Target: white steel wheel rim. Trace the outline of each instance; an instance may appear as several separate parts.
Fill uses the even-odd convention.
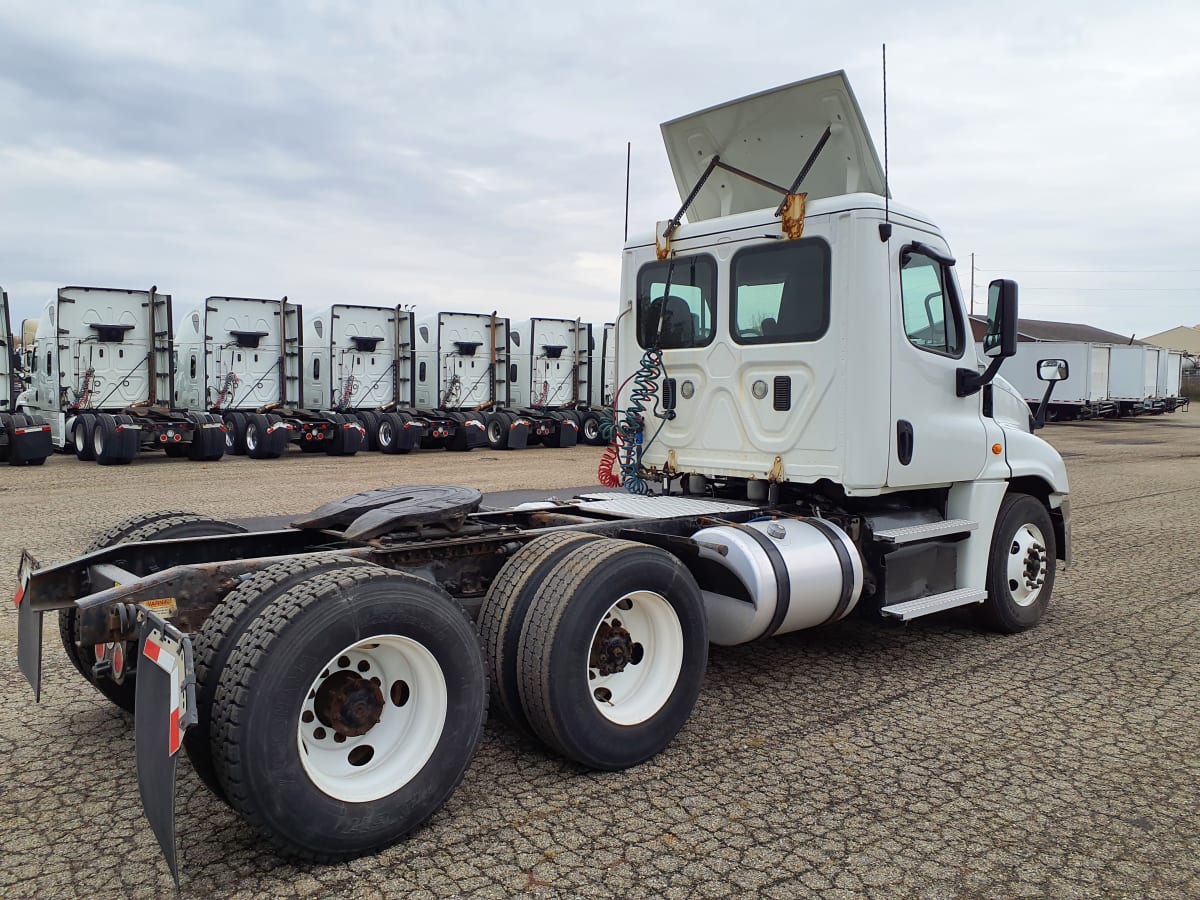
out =
[[[259,430],[257,424],[251,423],[246,426],[246,441],[247,449],[256,450],[259,444]]]
[[[73,441],[76,447],[81,451],[86,450],[87,440],[86,426],[81,422],[75,425],[73,431]]]
[[[594,440],[599,436],[600,428],[598,420],[594,418],[590,418],[584,421],[583,429],[585,438],[589,440]]]
[[[377,437],[378,441],[381,446],[391,446],[394,436],[392,422],[384,421],[378,426]]]
[[[434,655],[422,643],[400,635],[379,635],[355,643],[334,656],[314,680],[304,700],[297,721],[297,738],[300,761],[308,777],[323,793],[346,802],[369,802],[388,796],[408,784],[430,760],[445,728],[448,705],[448,692],[445,677]],[[317,716],[317,704],[323,688],[337,673],[352,672],[367,680],[377,679],[383,702],[378,719],[364,734],[339,736],[337,729]]]
[[[97,421],[93,431],[93,450],[96,456],[102,455],[104,448],[104,431],[102,422]]]
[[[1041,595],[1049,564],[1044,536],[1040,528],[1027,522],[1018,528],[1009,545],[1006,571],[1009,590],[1013,600],[1019,606],[1026,607],[1035,603]]]
[[[674,609],[661,594],[650,591],[633,591],[619,598],[605,613],[593,634],[587,662],[587,684],[593,703],[603,717],[614,724],[626,726],[642,723],[658,713],[674,693],[683,667],[684,647],[682,626]],[[598,659],[598,649],[612,641],[618,649],[629,648],[628,661],[617,671],[604,672],[605,659]]]
[[[495,444],[501,441],[503,433],[503,425],[498,419],[493,419],[488,425],[487,435],[490,441]]]

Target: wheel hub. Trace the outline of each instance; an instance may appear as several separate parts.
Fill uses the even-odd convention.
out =
[[[1032,590],[1040,586],[1044,579],[1045,555],[1045,548],[1035,543],[1030,546],[1026,552],[1024,566],[1024,576],[1026,587]]]
[[[365,735],[380,721],[384,707],[384,699],[380,686],[352,671],[342,670],[333,674],[323,682],[317,690],[314,705],[315,714],[322,723],[339,734],[349,737]]]
[[[589,663],[589,667],[598,671],[601,676],[605,676],[620,673],[634,660],[635,646],[631,634],[621,624],[620,620],[614,619],[610,622],[604,621],[598,628],[592,645]]]

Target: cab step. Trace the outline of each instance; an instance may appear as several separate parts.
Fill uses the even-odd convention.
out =
[[[984,602],[987,597],[987,590],[964,588],[912,600],[884,607],[880,610],[883,615],[905,621],[960,606]]]
[[[903,544],[968,533],[978,528],[978,522],[962,519],[947,520],[884,530],[874,532],[874,540],[884,543]]]

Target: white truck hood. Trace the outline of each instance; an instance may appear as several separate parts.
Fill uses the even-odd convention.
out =
[[[884,173],[860,109],[843,70],[754,94],[664,123],[660,128],[681,199],[686,199],[714,155],[719,155],[722,162],[788,189],[828,126],[832,135],[799,190],[808,194],[808,201],[857,192],[885,194]],[[776,206],[783,197],[777,192],[720,169],[711,175],[688,210],[688,220],[694,222]]]

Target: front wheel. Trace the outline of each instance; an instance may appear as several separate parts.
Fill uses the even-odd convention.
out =
[[[363,566],[336,569],[304,579],[270,603],[240,638],[221,675],[212,709],[212,743],[216,771],[231,806],[261,835],[289,855],[316,862],[338,861],[377,851],[399,840],[438,810],[460,782],[480,740],[486,709],[487,686],[478,635],[460,606],[441,589],[415,576]]]
[[[707,662],[707,626],[700,589],[690,572],[668,551],[631,542],[607,539],[584,543],[561,559],[539,587],[525,618],[519,643],[519,689],[521,705],[530,726],[547,746],[576,761],[596,769],[618,770],[645,762],[667,746],[689,717],[699,693]]]
[[[998,513],[990,551],[987,579],[988,596],[978,613],[987,626],[1000,632],[1015,633],[1031,628],[1042,618],[1048,606],[1054,583],[1057,551],[1055,532],[1048,511],[1041,501],[1029,495],[1014,493],[1005,496]]]

